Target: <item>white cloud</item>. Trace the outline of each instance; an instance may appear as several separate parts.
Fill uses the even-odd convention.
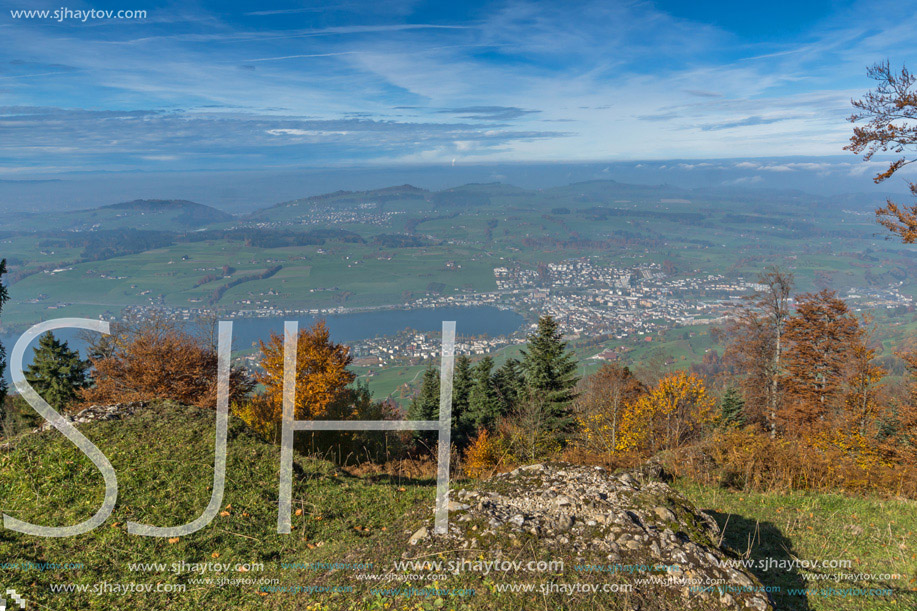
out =
[[[865,91],[864,65],[886,56],[909,57],[917,53],[913,6],[884,2],[879,10],[861,1],[838,10],[788,44],[751,44],[717,27],[675,18],[648,2],[582,1],[573,10],[568,4],[514,0],[481,8],[470,18],[450,23],[411,22],[412,1],[405,0],[388,12],[386,1],[367,6],[366,23],[345,22],[346,11],[322,13],[328,27],[261,27],[274,12],[300,20],[299,9],[256,11],[248,27],[199,9],[184,22],[178,9],[171,24],[156,23],[62,30],[25,25],[5,29],[0,58],[0,76],[16,86],[0,93],[4,104],[34,106],[86,108],[140,108],[164,111],[143,121],[125,120],[120,134],[108,120],[97,137],[78,124],[69,130],[54,124],[55,117],[36,117],[31,125],[19,121],[0,146],[7,156],[33,155],[35,147],[56,147],[62,168],[79,158],[92,162],[87,143],[100,155],[134,151],[139,159],[163,161],[180,154],[182,166],[209,157],[219,164],[233,155],[255,164],[267,147],[314,142],[340,144],[334,161],[442,156],[446,162],[459,150],[482,160],[585,160],[749,157],[841,154],[850,132],[849,100]],[[800,171],[866,173],[871,166],[806,165],[776,162],[735,167],[773,173]],[[5,73],[1,59],[30,58],[37,68]],[[563,132],[543,129],[546,122],[565,121]],[[478,109],[477,113],[445,115],[442,109]],[[216,106],[206,117],[183,109]],[[73,69],[58,72],[51,67],[63,58]],[[365,124],[347,122],[355,113],[368,120]],[[491,120],[487,130],[465,123]],[[73,159],[65,159],[63,149],[73,148]],[[708,167],[693,162],[682,169]],[[151,142],[158,150],[142,152]]]

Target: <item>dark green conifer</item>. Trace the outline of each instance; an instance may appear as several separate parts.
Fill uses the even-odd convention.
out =
[[[78,398],[79,390],[88,386],[89,363],[81,359],[78,352],[70,349],[67,343],[59,341],[50,331],[39,337],[39,345],[34,350],[33,360],[24,373],[26,379],[34,390],[52,407],[58,410],[64,410]]]
[[[468,415],[467,420],[472,430],[492,429],[497,420],[502,414],[502,403],[496,389],[492,375],[493,361],[492,357],[486,356],[476,364],[473,370],[473,384],[470,395]]]
[[[525,389],[525,380],[520,361],[514,358],[508,358],[501,367],[499,367],[493,377],[495,388],[502,404],[501,412],[505,414],[512,412],[515,407],[524,393]]]
[[[720,423],[723,428],[736,427],[744,424],[744,411],[745,403],[740,394],[735,388],[731,387],[726,390],[720,402]]]
[[[471,361],[467,355],[457,355],[455,362],[453,384],[452,407],[453,424],[452,435],[453,442],[460,446],[465,445],[469,435],[467,415],[471,390],[473,385]]]
[[[539,397],[545,411],[543,420],[547,429],[562,437],[562,433],[570,428],[573,422],[572,405],[578,380],[574,355],[567,350],[557,323],[551,316],[544,316],[539,319],[536,331],[529,336],[527,345],[523,353],[522,367],[529,392]]]

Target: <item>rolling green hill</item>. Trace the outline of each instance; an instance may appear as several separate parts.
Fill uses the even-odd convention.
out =
[[[338,191],[279,203],[254,212],[240,220],[245,223],[253,224],[276,223],[288,223],[298,221],[308,221],[315,212],[364,206],[373,206],[384,207],[388,204],[421,204],[427,201],[430,192],[410,185],[402,185],[372,190],[360,191]]]
[[[194,230],[208,225],[227,222],[233,219],[232,215],[212,207],[184,200],[168,200],[150,199],[148,200],[136,200],[89,209],[52,214],[22,214],[15,218],[11,229],[34,232],[61,231],[101,231],[125,229],[156,231],[183,231]]]
[[[184,200],[135,200],[101,207],[99,211],[114,211],[125,216],[119,218],[133,218],[147,224],[135,228],[165,229],[167,226],[159,227],[152,226],[155,219],[174,224],[177,228],[186,229],[193,229],[211,224],[233,220],[233,216],[213,207]],[[137,217],[149,217],[141,220]]]

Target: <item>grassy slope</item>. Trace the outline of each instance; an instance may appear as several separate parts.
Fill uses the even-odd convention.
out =
[[[192,585],[188,580],[199,575],[164,572],[131,573],[127,563],[220,562],[265,564],[264,572],[231,573],[230,578],[279,578],[283,584],[307,584],[313,575],[279,569],[280,561],[336,561],[356,549],[368,553],[384,545],[387,538],[407,539],[396,523],[407,510],[433,501],[431,482],[391,481],[377,485],[338,473],[329,463],[297,458],[299,480],[294,486],[294,506],[303,512],[293,518],[294,534],[276,535],[279,450],[253,437],[235,419],[230,427],[226,490],[223,503],[229,515],[219,515],[208,527],[177,542],[129,535],[124,524],[129,520],[161,525],[182,524],[197,517],[209,501],[213,458],[213,413],[192,408],[159,406],[135,418],[86,426],[85,433],[109,457],[119,476],[119,502],[111,518],[97,530],[75,538],[49,539],[22,536],[7,530],[0,531],[0,554],[6,562],[82,563],[86,570],[0,570],[1,583],[52,609],[87,609],[138,608],[177,609],[287,608],[292,594],[258,594],[259,585],[224,586]],[[71,443],[55,432],[27,438],[0,455],[0,502],[3,512],[29,521],[51,525],[72,524],[91,516],[102,499],[103,485],[97,471]],[[99,582],[187,583],[185,594],[135,594],[122,597],[50,593],[50,583],[95,584]]]
[[[823,611],[917,609],[917,502],[850,497],[836,494],[738,492],[680,482],[677,487],[703,509],[714,516],[721,528],[725,527],[724,543],[742,555],[750,548],[749,558],[755,561],[768,558],[784,562],[797,558],[802,561],[850,560],[851,568],[833,569],[828,568],[784,570],[760,567],[753,570],[765,586],[779,587],[780,591],[772,594],[780,611]],[[808,588],[812,590],[859,588],[866,589],[892,589],[896,594],[892,598],[869,596],[825,596],[813,593],[805,597],[789,594],[792,588]],[[837,574],[900,574],[900,579],[833,580]]]
[[[429,581],[362,582],[355,578],[358,571],[286,570],[281,562],[373,562],[372,573],[388,572],[406,550],[408,534],[429,521],[434,494],[433,481],[356,478],[339,472],[327,463],[298,457],[294,497],[293,535],[276,535],[278,449],[255,438],[236,419],[231,423],[224,513],[203,530],[177,541],[128,535],[124,528],[128,519],[158,525],[180,524],[194,519],[208,502],[212,477],[213,412],[162,404],[123,421],[86,425],[83,432],[107,454],[119,475],[119,503],[109,521],[91,533],[74,538],[42,539],[0,530],[0,555],[5,563],[82,563],[85,568],[53,570],[0,568],[0,582],[47,609],[407,609],[525,609],[532,602],[519,595],[493,591],[496,583],[564,583],[618,581],[608,575],[576,573],[569,558],[565,574],[540,576],[531,574],[478,576],[468,573],[438,583],[442,587],[477,589],[473,597],[379,597],[370,590],[380,587],[430,587]],[[820,495],[750,495],[682,485],[683,492],[713,511],[722,525],[729,514],[726,542],[739,551],[745,550],[746,535],[760,519],[762,538],[752,557],[766,552],[785,559],[784,545],[802,558],[857,558],[853,572],[899,572],[914,576],[914,539],[917,523],[912,504]],[[3,512],[30,521],[52,525],[73,524],[93,514],[102,497],[102,479],[88,461],[57,432],[22,438],[10,449],[0,450],[0,504]],[[186,584],[185,593],[53,594],[50,584],[71,583],[93,586],[99,583]],[[172,571],[172,563],[263,563],[264,569],[202,577],[255,580],[224,585],[194,583],[200,574]],[[781,609],[901,609],[909,598],[901,591],[897,606],[880,599],[793,599]],[[619,608],[625,599],[556,595],[540,599],[547,609]],[[344,594],[259,592],[258,578],[273,580],[280,586],[351,586],[355,591]],[[758,573],[766,583],[793,587],[801,584],[798,574]],[[131,572],[128,563],[165,563],[163,571]],[[519,549],[519,559],[542,557],[537,550]],[[853,535],[847,524],[863,527],[863,534]],[[895,588],[914,587],[903,579]]]

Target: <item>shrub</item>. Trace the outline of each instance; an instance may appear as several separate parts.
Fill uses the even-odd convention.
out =
[[[160,400],[170,400],[178,403],[212,409],[216,407],[217,385],[217,351],[203,340],[184,331],[176,325],[162,325],[160,320],[121,330],[102,345],[94,347],[90,353],[92,386],[80,391],[83,404],[104,404]],[[230,401],[237,402],[244,400],[254,387],[254,383],[242,368],[233,368],[230,378]]]
[[[862,440],[844,436],[833,439],[822,435],[815,443],[797,439],[774,438],[752,427],[715,432],[705,441],[661,455],[662,464],[674,474],[707,484],[742,490],[775,491],[805,490],[818,491],[844,490],[848,492],[917,498],[917,469],[882,461],[874,451],[862,447]]]
[[[500,465],[506,454],[502,441],[499,437],[489,433],[487,429],[481,429],[465,451],[463,459],[463,466],[464,474],[468,477],[478,479],[492,475]]]
[[[561,461],[577,465],[600,466],[609,470],[628,469],[635,468],[646,463],[645,457],[633,452],[617,452],[613,453],[601,451],[592,451],[580,445],[570,445],[565,448],[559,457]]]

